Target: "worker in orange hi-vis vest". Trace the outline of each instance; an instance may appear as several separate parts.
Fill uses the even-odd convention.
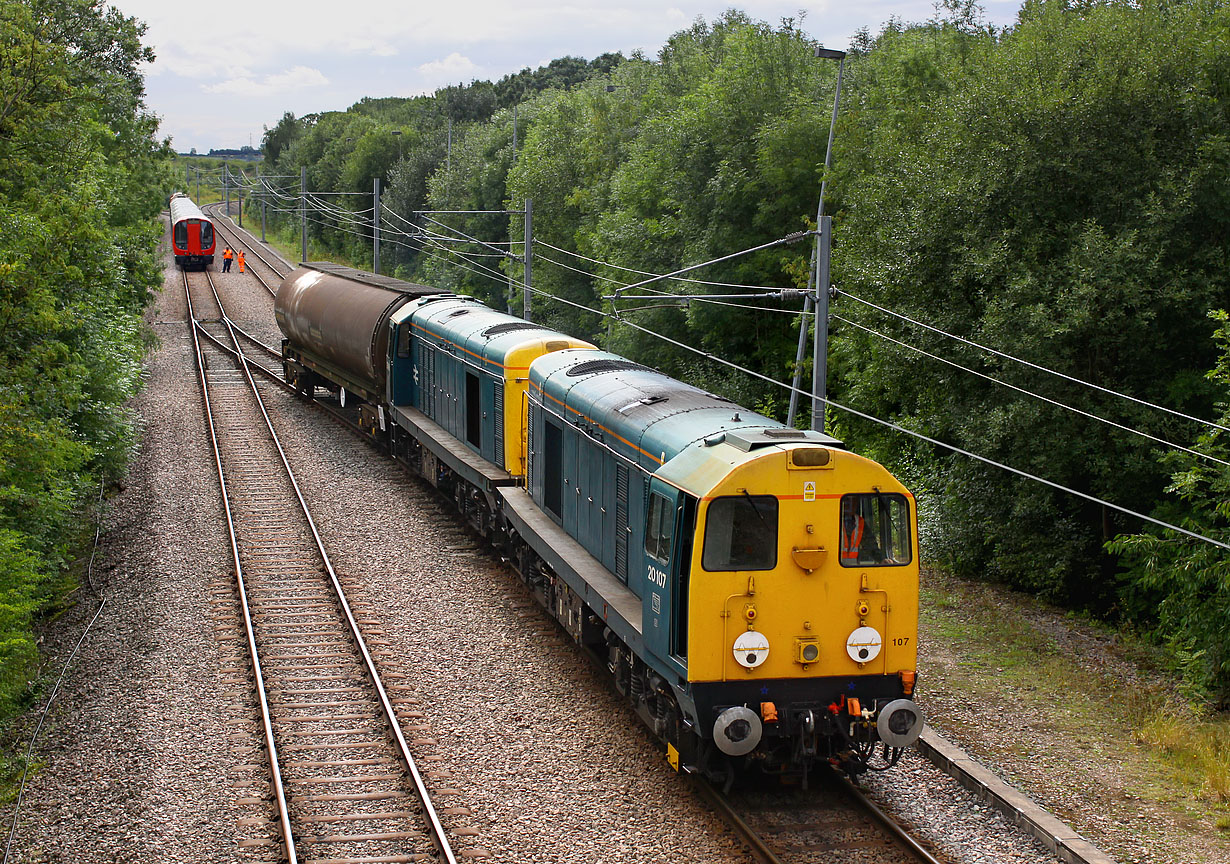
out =
[[[859,549],[862,543],[865,526],[863,517],[848,510],[843,516],[842,521],[840,559],[857,560],[859,556]]]
[[[237,259],[238,269],[241,274],[245,272],[245,262],[244,253],[242,250],[237,253]]]
[[[223,268],[222,272],[229,272],[233,258],[233,252],[228,245],[227,247],[225,247],[222,255],[223,261]]]

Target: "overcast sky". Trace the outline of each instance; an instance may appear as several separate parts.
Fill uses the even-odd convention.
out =
[[[563,3],[474,0],[356,0],[327,4],[271,3],[266,0],[214,0],[206,5],[155,0],[110,0],[111,5],[149,25],[145,40],[158,57],[146,71],[147,106],[162,119],[161,131],[180,152],[260,145],[264,127],[274,125],[286,110],[296,114],[345,109],[363,97],[412,96],[430,93],[445,85],[497,79],[526,67],[536,68],[566,54],[591,59],[605,52],[642,52],[653,58],[669,36],[702,17],[710,21],[732,6],[772,25],[803,12],[802,29],[828,47],[846,49],[854,32],[866,26],[875,34],[893,15],[907,22],[926,20],[935,14],[932,0],[843,0],[712,2],[701,0],[674,6],[657,0],[573,0]],[[1020,0],[983,0],[987,22],[1001,26],[1013,23]]]

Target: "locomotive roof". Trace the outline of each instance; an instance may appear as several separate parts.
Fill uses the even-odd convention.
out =
[[[175,224],[186,219],[199,219],[205,221],[209,221],[208,219],[191,199],[181,194],[172,197],[169,202],[170,215],[172,224]]]
[[[425,300],[406,312],[413,313],[415,326],[469,356],[472,362],[478,362],[491,374],[525,377],[526,366],[508,367],[512,355],[529,345],[540,345],[548,351],[569,348],[593,349],[592,345],[546,326],[491,309],[474,298],[462,296],[452,296]]]
[[[405,281],[364,271],[351,267],[330,262],[304,262],[299,266],[382,289],[418,297],[451,293],[435,287]]]
[[[805,444],[842,448],[841,442],[823,433],[790,429],[777,421],[744,408],[727,399],[705,391],[617,355],[599,351],[580,352],[564,351],[538,358],[531,366],[531,381],[553,413],[564,415],[567,423],[585,427],[652,473],[690,447],[723,442],[746,454],[764,447]]]

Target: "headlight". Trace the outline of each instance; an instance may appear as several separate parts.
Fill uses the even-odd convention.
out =
[[[816,662],[819,657],[819,651],[818,640],[814,638],[796,638],[795,642],[796,652],[796,661],[802,664],[808,664]]]

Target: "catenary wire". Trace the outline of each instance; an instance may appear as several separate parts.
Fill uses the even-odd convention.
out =
[[[924,356],[1008,388],[1014,391],[1113,427],[1206,460],[1230,467],[1230,462],[1110,420],[998,379],[986,374],[933,354],[842,316],[833,314],[832,318]]]
[[[13,819],[9,835],[6,844],[2,861],[7,864],[16,830],[19,814],[34,746],[51,707],[70,666],[90,631],[100,616],[109,598],[104,596],[100,601],[97,610],[83,631],[61,670],[60,674],[44,707],[28,746],[18,795],[14,806]]]
[[[558,252],[601,266],[645,276],[653,276],[653,273],[598,260],[575,252],[558,247],[538,239],[533,239],[534,246],[540,245]],[[675,277],[675,281],[720,287],[741,288],[768,291],[776,291],[781,289],[764,286],[736,283],[702,280],[679,277]]]
[[[1214,539],[1169,523],[1154,518],[1147,515],[1079,491],[1015,468],[948,443],[935,439],[886,420],[870,415],[848,406],[842,404],[830,399],[826,399],[826,404],[832,405],[836,408],[850,414],[884,426],[907,435],[917,438],[939,447],[950,451],[985,463],[1025,478],[1041,483],[1055,489],[1112,509],[1167,529],[1172,530],[1219,547],[1225,549],[1230,550],[1230,544],[1223,543]],[[781,382],[750,369],[746,368],[720,357],[685,344],[657,332],[603,311],[594,309],[585,305],[561,298],[531,286],[527,286],[504,273],[474,262],[469,262],[468,259],[464,259],[473,266],[462,268],[479,275],[486,275],[490,274],[491,278],[497,279],[502,283],[506,283],[527,290],[544,298],[566,304],[598,315],[616,320],[625,325],[667,342],[687,351],[697,354],[702,357],[721,364],[790,391],[794,391],[799,393],[804,396],[811,395],[800,389],[795,388],[789,384],[785,384]],[[1113,395],[1117,395],[1144,405],[1152,404],[1123,394],[1119,394],[1114,391],[1067,376],[1062,374],[1010,356],[979,345],[968,340],[946,333],[928,325],[923,324],[898,313],[893,313],[885,309],[846,292],[842,292],[844,295],[884,312],[901,318],[915,324],[966,343],[989,352],[1030,366],[1059,376],[1103,391]],[[788,242],[792,242],[808,234],[808,232],[799,232],[798,234],[783,238],[776,241],[746,250],[705,263],[711,264],[734,257],[738,255],[747,254],[754,251],[758,251]],[[449,257],[442,258],[437,255],[431,255],[426,250],[425,246],[421,246],[419,250],[435,259],[461,267],[462,265],[453,258]],[[1175,411],[1157,406],[1152,406],[1184,418],[1193,420],[1204,423],[1206,422]],[[647,280],[651,282],[666,278],[675,278],[673,274],[665,274],[667,275],[655,276],[651,280]],[[1184,450],[1188,449],[1170,443],[1160,439],[1151,439],[1158,441],[1158,443],[1166,444]],[[429,220],[452,230],[450,226],[433,219]],[[443,252],[460,255],[465,253],[454,253],[450,250],[440,247]],[[631,285],[625,285],[624,288],[635,287],[641,287],[641,283],[635,283]],[[413,224],[401,217],[389,208],[390,212],[407,222],[407,224]],[[401,245],[411,249],[407,244],[398,242],[397,245]],[[1110,421],[1102,421],[1114,426],[1118,426],[1118,424],[1110,423]],[[1117,427],[1125,429],[1125,431],[1136,431],[1123,427]],[[1144,433],[1137,433],[1149,438],[1153,436],[1144,435]],[[553,261],[551,263],[561,266],[565,266]],[[852,324],[854,323],[843,318],[842,320]],[[1079,413],[1085,413],[1071,408],[1068,410],[1075,410]],[[1226,428],[1213,424],[1208,424],[1221,428]],[[420,237],[426,237],[420,231]],[[1088,415],[1095,419],[1103,419]],[[475,242],[482,243],[482,241],[475,240]],[[703,298],[697,296],[698,301]],[[705,265],[694,265],[696,267]],[[1038,396],[1044,400],[1045,397]],[[678,295],[667,295],[670,296],[680,296]],[[1060,407],[1070,407],[1061,405]],[[975,371],[966,369],[966,371]],[[1013,387],[1012,389],[1021,389]],[[1195,451],[1186,451],[1195,453]],[[480,271],[488,271],[485,273]],[[911,347],[907,345],[903,347]],[[411,235],[404,235],[408,237]],[[690,267],[688,269],[694,269]]]
[[[897,312],[887,309],[842,289],[839,296],[845,296],[881,312],[994,355],[1086,387],[1194,422],[1229,432],[1230,428],[1211,421],[1196,417],[1126,394],[1065,374],[980,344],[960,336],[952,334]]]
[[[932,359],[939,361],[1015,391],[1108,425],[1121,430],[1187,453],[1194,456],[1223,465],[1230,466],[1230,462],[1218,458],[1166,440],[1142,431],[1126,426],[1017,386],[997,379],[984,373],[934,355],[839,315],[833,315],[834,319],[838,320],[910,350],[915,351]],[[1083,383],[1087,386],[1174,414],[1187,419],[1202,423],[1206,422],[1182,413],[1119,393],[1045,368],[977,344],[969,340],[946,333],[939,329],[886,309],[843,290],[843,295],[883,312],[902,319],[983,350],[1024,364],[1078,383]],[[703,295],[679,295],[657,289],[647,288],[651,292],[669,297],[679,297],[688,301],[706,302],[716,305],[765,311],[765,307],[756,307],[719,300],[706,299]],[[559,252],[570,255],[603,266],[658,278],[668,278],[629,268],[613,265],[572,252],[541,241],[535,241],[535,243]],[[620,284],[617,280],[587,272],[547,257],[539,255],[540,259],[555,266],[613,284]],[[485,275],[498,279],[502,282],[511,281],[507,274],[486,267],[470,260],[469,272]],[[469,241],[485,246],[490,245],[429,216],[424,211],[418,214],[431,222],[461,235]],[[738,285],[731,283],[703,282],[699,280],[679,280],[712,285],[723,285],[734,287],[756,288],[760,290],[776,290],[761,286]],[[445,249],[437,242],[432,243],[446,253],[464,256],[468,255],[477,257],[480,253],[464,253]],[[802,314],[791,310],[767,309],[770,311],[793,315]],[[390,208],[381,207],[409,224],[414,224],[402,217]],[[455,239],[432,233],[436,240],[452,241]],[[521,259],[502,250],[497,250],[497,255]],[[420,229],[418,236],[426,239],[429,233]],[[1214,423],[1209,423],[1220,430],[1226,428]],[[625,283],[620,289],[631,287]],[[544,296],[554,299],[551,295],[543,293]],[[373,212],[370,208],[363,213]],[[658,307],[637,307],[641,309]],[[481,268],[485,273],[473,268]],[[777,245],[781,241],[776,241],[773,245]],[[631,325],[641,329],[639,325]],[[426,247],[420,247],[424,252]]]
[[[933,354],[840,315],[832,314],[832,318],[930,358],[1020,393],[1160,444],[1230,468],[1230,462],[1103,417],[1001,380],[974,369]],[[683,300],[748,310],[782,313],[794,316],[805,314],[795,310],[777,309],[708,298],[704,295],[680,295],[647,287],[647,291],[667,297],[676,297]],[[616,280],[590,273],[539,254],[539,259],[556,266],[599,280],[619,284]],[[621,310],[621,314],[652,309],[665,308],[658,304]]]

